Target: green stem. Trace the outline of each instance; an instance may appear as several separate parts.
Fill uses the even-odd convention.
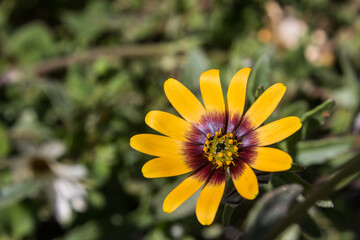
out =
[[[224,228],[225,228],[229,225],[231,217],[234,211],[234,208],[231,207],[226,204],[225,204],[223,209],[222,218],[222,223]]]
[[[303,215],[304,215],[311,206],[318,200],[322,198],[328,194],[334,189],[337,184],[346,178],[360,171],[360,153],[353,158],[342,166],[336,174],[332,178],[315,188],[310,191],[307,198],[302,202],[294,206],[287,216],[283,219],[276,225],[271,230],[268,234],[266,234],[264,239],[267,240],[275,239],[279,235],[289,226],[296,221]]]
[[[195,39],[190,38],[186,38],[173,42],[165,43],[130,45],[122,45],[118,46],[94,48],[83,52],[75,53],[71,53],[70,55],[58,58],[50,59],[32,66],[21,66],[5,72],[0,75],[0,85],[5,84],[11,84],[15,82],[24,75],[26,76],[30,75],[43,76],[55,71],[65,68],[72,65],[86,64],[96,60],[101,57],[106,58],[120,58],[143,57],[147,57],[160,56],[168,54],[175,54],[187,51],[201,44]],[[7,79],[7,82],[2,82],[1,79]],[[13,75],[17,77],[8,77]]]

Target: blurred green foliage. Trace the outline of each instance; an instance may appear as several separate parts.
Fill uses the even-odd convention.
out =
[[[307,197],[307,191],[330,177],[342,164],[346,163],[359,152],[360,117],[359,113],[360,27],[359,5],[356,0],[336,1],[324,0],[291,2],[215,0],[206,1],[124,0],[107,1],[97,0],[88,1],[2,0],[0,4],[0,170],[0,239],[83,239],[157,239],[235,239],[242,237],[261,239],[259,229],[269,229],[274,219],[281,219],[295,202]],[[199,75],[209,68],[219,68],[224,90],[233,76],[242,67],[252,67],[247,93],[247,106],[254,101],[262,90],[274,83],[281,82],[287,86],[287,92],[280,105],[268,121],[291,115],[302,117],[304,126],[297,134],[277,145],[290,153],[295,162],[306,168],[296,173],[274,174],[255,201],[245,201],[233,211],[227,228],[221,226],[221,206],[213,225],[204,228],[197,222],[194,211],[197,194],[170,215],[162,212],[162,203],[165,197],[183,178],[145,179],[141,173],[141,167],[150,158],[131,149],[128,141],[133,134],[153,131],[144,124],[145,114],[151,110],[162,110],[176,114],[163,93],[163,83],[169,77],[177,78],[199,96]],[[39,144],[55,139],[61,139],[68,148],[62,162],[87,166],[88,210],[83,213],[75,213],[71,223],[61,225],[56,222],[37,186],[14,185],[9,166],[11,158],[19,153],[18,141],[23,139]],[[319,206],[335,208],[311,208],[303,220],[292,225],[281,235],[282,239],[333,239],[359,239],[360,181],[356,173],[337,187]],[[266,206],[279,210],[272,213]]]

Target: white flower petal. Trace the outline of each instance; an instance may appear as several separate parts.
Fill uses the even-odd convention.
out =
[[[86,204],[86,200],[87,194],[85,189],[82,184],[76,181],[71,181],[67,179],[61,178],[57,178],[46,182],[44,185],[50,201],[51,201],[54,211],[56,220],[61,223],[67,223],[71,219],[72,215],[71,207],[78,212],[82,212],[86,210],[87,205]]]
[[[74,210],[78,212],[84,212],[86,210],[87,206],[85,199],[81,197],[77,197],[79,198],[72,199],[71,203]]]
[[[17,139],[19,140],[15,140],[16,149],[22,154],[20,155],[28,155],[35,154],[37,150],[37,146],[32,142],[28,140],[27,140]]]
[[[55,166],[54,164],[53,170],[58,176],[69,179],[74,180],[78,180],[83,178],[86,176],[87,172],[85,167],[81,165],[69,165],[58,163]]]
[[[72,214],[71,210],[70,203],[64,196],[61,189],[61,183],[59,186],[59,179],[56,179],[45,182],[44,183],[45,190],[48,196],[48,198],[52,206],[54,212],[55,218],[58,222],[63,224],[68,222],[71,218]]]
[[[58,193],[62,195],[65,199],[70,200],[78,195],[76,191],[76,189],[72,184],[72,183],[64,179],[58,179],[57,178],[56,183],[54,186],[58,192]]]
[[[60,195],[56,195],[55,204],[55,218],[61,223],[66,223],[70,221],[72,214],[69,201],[68,201]]]
[[[78,182],[73,182],[73,185],[72,186],[74,187],[75,191],[77,194],[77,196],[84,197],[88,196],[87,195],[87,193],[84,186],[82,186],[84,185]]]
[[[15,182],[23,181],[27,180],[31,180],[32,177],[33,179],[33,173],[29,167],[28,162],[29,159],[25,157],[19,157],[17,158],[12,158],[7,161],[9,161],[9,165],[11,169],[12,173],[12,176]]]
[[[60,141],[54,141],[56,140],[49,142],[41,146],[38,151],[41,154],[52,159],[55,159],[61,156],[65,153],[65,145]]]
[[[82,211],[85,210],[86,206],[85,199],[87,195],[86,191],[82,184],[78,182],[73,182],[63,179],[57,179],[55,185],[54,183],[54,188],[55,186],[57,192],[62,195],[62,197],[69,201],[74,209],[74,210],[78,211]]]

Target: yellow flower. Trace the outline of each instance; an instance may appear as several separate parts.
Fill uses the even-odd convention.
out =
[[[291,168],[292,160],[289,154],[281,150],[264,146],[271,145],[288,137],[301,128],[301,120],[297,117],[287,117],[259,127],[275,109],[284,95],[286,87],[280,83],[272,85],[262,94],[243,116],[247,80],[251,70],[247,68],[243,68],[233,77],[229,86],[225,103],[223,96],[218,70],[210,70],[203,73],[200,78],[200,88],[205,108],[200,102],[185,86],[175,79],[168,79],[164,85],[165,94],[170,102],[183,119],[168,113],[160,111],[150,111],[145,118],[147,125],[166,136],[151,134],[140,134],[131,138],[130,143],[131,147],[141,152],[158,157],[147,162],[142,169],[143,176],[150,178],[167,177],[190,173],[184,181],[168,194],[163,204],[163,210],[168,213],[174,212],[177,208],[200,188],[203,187],[196,205],[196,214],[200,223],[204,225],[210,225],[214,219],[224,192],[227,173],[229,174],[239,194],[246,199],[254,199],[258,193],[258,184],[257,179],[252,169],[269,172],[283,171]]]

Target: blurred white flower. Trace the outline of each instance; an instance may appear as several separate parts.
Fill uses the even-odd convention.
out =
[[[307,31],[308,27],[306,23],[302,20],[295,17],[295,10],[288,6],[283,9],[278,2],[272,1],[268,1],[265,5],[266,12],[269,19],[270,30],[264,31],[265,29],[258,33],[258,37],[260,41],[266,42],[272,40],[278,45],[283,48],[288,49],[293,49],[298,47],[301,37],[304,36]]]
[[[333,41],[328,39],[327,33],[323,30],[321,29],[317,29],[312,32],[311,39],[310,43],[306,46],[305,52],[304,54],[306,59],[311,63],[315,65],[324,66],[331,66],[334,64],[335,60],[334,49],[334,45]]]
[[[278,35],[280,43],[287,49],[292,49],[298,47],[298,44],[301,37],[306,33],[307,27],[306,23],[305,22],[294,17],[287,17],[282,20],[278,26]]]
[[[11,166],[13,173],[14,181],[38,181],[41,185],[53,209],[57,221],[61,223],[66,223],[71,219],[72,213],[71,209],[80,212],[84,211],[86,208],[86,201],[87,193],[84,187],[80,181],[86,177],[86,168],[80,165],[70,165],[57,162],[56,159],[63,155],[65,151],[64,143],[57,141],[52,141],[37,148],[28,143],[23,143],[19,145],[21,155],[11,160]]]

